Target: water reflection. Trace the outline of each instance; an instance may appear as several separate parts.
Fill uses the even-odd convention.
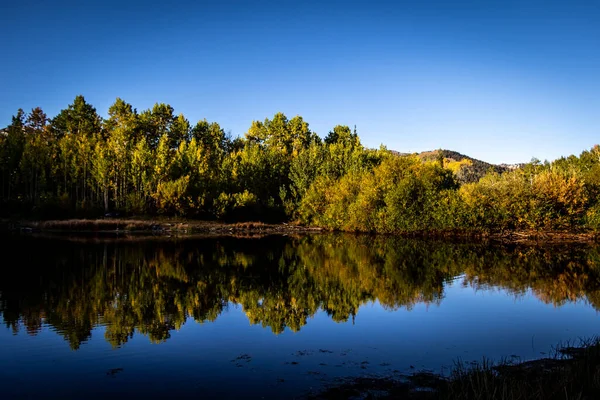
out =
[[[105,324],[105,339],[115,347],[121,346],[136,334],[146,335],[154,344],[165,341],[190,318],[202,323],[214,321],[231,304],[240,305],[251,323],[259,324],[277,334],[287,329],[299,331],[318,310],[324,310],[334,322],[353,319],[361,305],[377,300],[387,309],[410,308],[419,303],[438,303],[443,301],[445,283],[459,276],[463,284],[478,288],[501,287],[518,297],[530,289],[542,301],[559,306],[567,302],[586,300],[598,311],[600,304],[600,254],[597,249],[585,246],[505,247],[421,241],[384,237],[333,235],[316,235],[297,238],[279,236],[259,239],[212,238],[208,239],[168,239],[101,241],[12,237],[4,239],[6,260],[14,260],[12,265],[5,265],[0,274],[0,312],[6,326],[16,333],[22,330],[35,336],[45,323],[63,337],[74,350],[90,338],[92,329]]]

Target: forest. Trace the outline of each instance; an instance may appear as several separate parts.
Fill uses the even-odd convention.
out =
[[[64,218],[98,218],[107,214],[123,216],[178,216],[188,218],[232,221],[255,220],[270,222],[285,221],[343,231],[397,233],[442,232],[473,232],[519,230],[558,231],[593,231],[600,228],[600,147],[596,146],[581,153],[549,162],[532,161],[514,169],[491,166],[485,171],[480,163],[467,158],[451,158],[448,151],[429,152],[427,156],[397,153],[386,148],[372,149],[363,146],[355,128],[337,124],[323,139],[309,128],[309,124],[299,115],[289,119],[281,112],[263,121],[252,121],[244,136],[232,137],[216,122],[201,120],[193,124],[167,104],[157,103],[150,109],[139,112],[128,103],[118,97],[104,118],[80,95],[51,119],[38,107],[28,113],[18,110],[10,125],[0,131],[0,217],[37,219]]]

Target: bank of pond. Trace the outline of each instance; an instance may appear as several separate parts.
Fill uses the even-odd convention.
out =
[[[465,363],[459,360],[455,362],[453,369],[446,376],[429,372],[418,372],[408,375],[350,377],[340,380],[308,398],[315,400],[359,398],[364,399],[460,400],[498,400],[519,399],[534,400],[595,399],[600,396],[600,340],[596,338],[579,340],[578,346],[557,345],[551,357],[525,362],[506,360],[495,362],[483,358],[481,362]]]

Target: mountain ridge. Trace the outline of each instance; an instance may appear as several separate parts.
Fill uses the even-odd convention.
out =
[[[411,153],[405,153],[393,150],[391,152],[399,156],[404,156],[415,155],[424,161],[434,161],[442,159],[445,167],[448,167],[454,171],[457,178],[461,183],[469,183],[477,181],[487,173],[491,171],[498,173],[502,173],[520,168],[524,165],[524,163],[508,164],[509,163],[494,164],[474,158],[456,151],[444,149],[437,149],[435,150]]]

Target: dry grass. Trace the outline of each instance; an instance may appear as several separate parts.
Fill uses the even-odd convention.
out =
[[[473,366],[458,362],[446,383],[435,398],[447,400],[463,399],[468,400],[560,400],[573,400],[596,399],[600,398],[600,341],[597,337],[589,340],[582,341],[575,347],[560,345],[555,349],[551,358],[537,360],[520,363],[501,362],[498,366],[487,360]]]
[[[105,219],[85,220],[87,219],[74,219],[72,220],[54,220],[50,221],[36,222],[29,224],[30,227],[44,231],[67,231],[90,232],[115,231],[119,230],[128,231],[152,230],[154,225],[151,221],[133,220]]]
[[[254,233],[266,234],[279,233],[321,232],[330,230],[314,227],[302,226],[294,223],[286,224],[269,224],[261,222],[248,222],[230,223],[169,218],[148,219],[142,218],[107,218],[103,219],[80,219],[37,221],[24,221],[20,223],[6,222],[0,225],[0,230],[12,230],[25,228],[43,232],[150,232],[155,234],[166,233],[190,234],[203,233],[209,234]],[[435,230],[391,233],[388,235],[423,239],[472,240],[530,244],[547,243],[592,243],[600,241],[600,232],[572,232],[514,231],[492,232],[474,230],[454,229],[452,230]]]
[[[108,218],[104,219],[82,219],[35,221],[25,221],[13,226],[13,230],[32,230],[38,232],[98,233],[105,232],[119,233],[136,232],[146,232],[156,234],[237,234],[243,233],[248,234],[293,233],[320,231],[320,229],[287,224],[268,224],[260,222],[226,223],[211,221],[204,221],[173,219],[149,219]]]
[[[480,363],[474,365],[457,362],[449,377],[419,373],[401,379],[395,377],[367,379],[363,377],[345,380],[342,384],[330,388],[312,397],[316,399],[328,399],[353,397],[362,398],[394,399],[396,398],[442,400],[585,400],[600,399],[600,340],[596,338],[579,343],[578,347],[560,346],[554,351],[554,357],[520,363],[502,362],[497,365],[485,359]]]

